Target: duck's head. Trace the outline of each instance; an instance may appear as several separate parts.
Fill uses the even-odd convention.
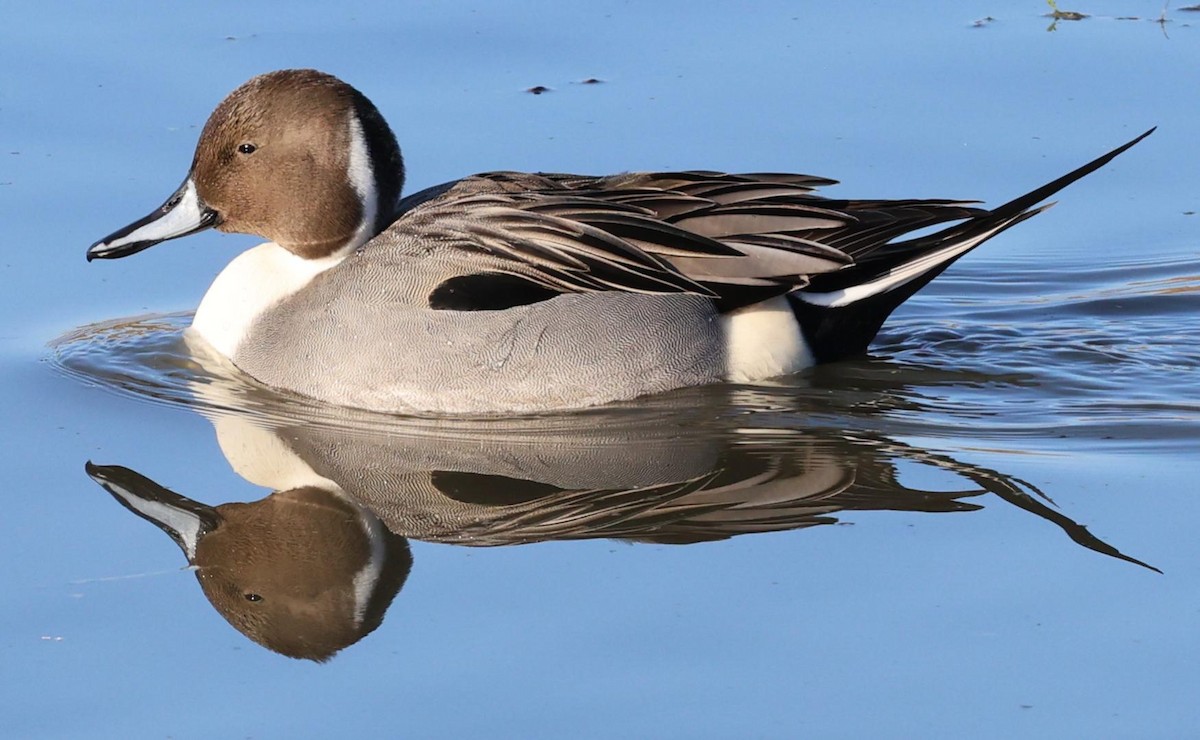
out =
[[[177,543],[193,567],[197,580],[211,604],[234,628],[262,646],[288,656],[323,661],[378,628],[411,569],[412,558],[406,539],[390,532],[374,514],[345,497],[320,488],[302,487],[276,492],[259,501],[211,506],[178,494],[128,468],[87,463],[86,472],[128,510],[156,525]]]
[[[214,227],[224,232],[257,234],[304,258],[321,258],[344,253],[365,243],[391,222],[404,180],[402,156],[392,131],[373,104],[356,89],[333,76],[313,70],[282,70],[255,77],[232,92],[213,112],[202,131],[190,171],[179,189],[158,209],[90,246],[87,259],[124,257],[164,241]]]

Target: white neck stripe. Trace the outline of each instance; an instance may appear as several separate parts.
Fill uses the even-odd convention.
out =
[[[379,197],[369,150],[357,112],[352,108],[349,113],[349,126],[350,146],[347,177],[360,201],[362,218],[352,241],[353,248],[360,246],[372,238],[375,234],[379,203]]]

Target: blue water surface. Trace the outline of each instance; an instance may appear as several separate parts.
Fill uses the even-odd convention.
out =
[[[1000,737],[1186,737],[1200,733],[1200,540],[1195,536],[1200,472],[1200,180],[1196,72],[1200,67],[1200,14],[1152,0],[1059,4],[1092,17],[1052,24],[1045,2],[826,3],[414,2],[140,4],[122,1],[9,4],[0,31],[0,434],[5,486],[0,543],[0,716],[10,737]],[[326,663],[286,658],[244,638],[211,608],[171,539],[121,506],[84,474],[85,461],[126,467],[205,504],[258,500],[271,492],[238,476],[213,434],[224,407],[196,401],[175,343],[186,318],[160,316],[192,310],[218,270],[254,238],[205,233],[121,261],[85,264],[85,247],[161,203],[181,182],[206,115],[235,86],[264,70],[312,66],[341,76],[368,95],[390,121],[405,152],[410,190],[490,169],[602,172],[680,168],[805,172],[837,178],[836,197],[962,197],[1002,203],[1158,125],[1152,137],[1057,197],[1060,204],[966,258],[895,314],[869,358],[718,398],[685,396],[685,416],[639,426],[655,459],[690,460],[712,445],[723,462],[744,455],[764,470],[824,470],[796,460],[817,455],[871,504],[821,498],[826,523],[685,545],[595,538],[482,548],[453,543],[455,531],[410,536],[413,570],[379,628]],[[976,489],[958,510],[932,513],[901,496],[882,468],[912,490]],[[451,444],[517,444],[511,460],[565,433],[557,426],[518,444],[507,433],[447,430]],[[1042,509],[1052,510],[1161,574],[1078,545]],[[433,433],[391,421],[348,439],[410,439]],[[90,323],[149,314],[139,321],[53,340]],[[584,440],[578,447],[622,458],[629,446]]]

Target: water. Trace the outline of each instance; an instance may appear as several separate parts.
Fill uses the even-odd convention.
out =
[[[251,13],[232,5],[176,11],[78,4],[14,8],[0,35],[0,233],[7,248],[0,262],[0,363],[6,481],[0,714],[13,737],[390,735],[467,737],[650,736],[1188,736],[1200,728],[1196,518],[1200,279],[1195,84],[1200,16],[1153,2],[1066,9],[1113,14],[1048,28],[1044,4],[759,6],[752,12],[667,4],[393,6],[354,2]],[[593,172],[680,167],[803,171],[842,179],[831,195],[874,197],[979,197],[998,204],[1158,124],[1154,136],[1059,196],[1060,205],[972,253],[897,312],[866,358],[759,386],[694,389],[579,415],[468,421],[337,412],[261,388],[187,347],[180,332],[214,273],[250,240],[205,233],[113,264],[84,264],[85,245],[158,204],[180,181],[206,113],[252,73],[308,65],[340,74],[370,95],[399,133],[413,189],[477,170],[506,168]],[[88,477],[135,496],[176,503],[161,486],[233,520],[277,509],[288,533],[301,530],[287,512],[347,513],[315,491],[299,502],[276,496],[299,460],[366,504],[351,517],[395,532],[374,561],[386,587],[367,595],[333,574],[342,560],[371,556],[341,530],[302,525],[331,537],[270,560],[300,537],[226,539],[234,567],[259,558],[275,567],[246,576],[269,597],[319,584],[326,611],[279,636],[230,628],[249,600],[206,599],[177,544]],[[318,623],[343,648],[326,663],[290,659],[267,649]]]

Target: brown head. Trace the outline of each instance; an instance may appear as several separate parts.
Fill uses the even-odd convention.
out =
[[[344,497],[319,488],[305,487],[278,492],[258,501],[209,506],[177,494],[125,467],[87,464],[87,473],[129,510],[158,526],[182,547],[210,604],[234,627],[255,642],[287,656],[322,661],[376,629],[406,579],[412,562],[406,539],[389,532],[373,514]]]
[[[352,250],[390,225],[403,183],[403,162],[394,135],[374,105],[360,92],[335,77],[313,70],[282,70],[255,77],[232,92],[211,115],[202,132],[188,176],[177,192],[159,209],[91,246],[87,259],[123,257],[164,241],[214,226],[223,231],[259,235],[306,259],[322,258]]]

